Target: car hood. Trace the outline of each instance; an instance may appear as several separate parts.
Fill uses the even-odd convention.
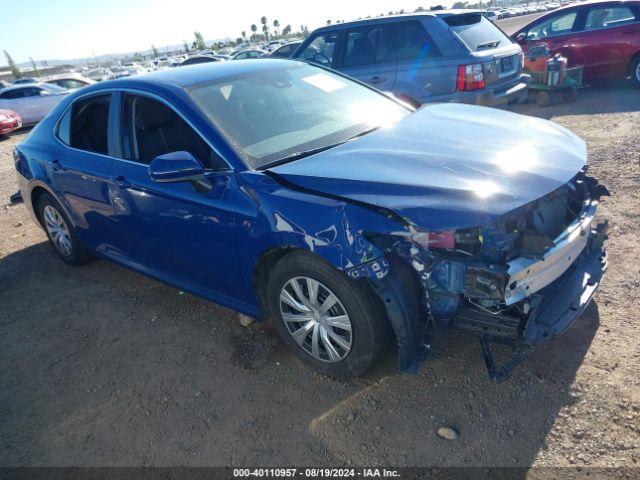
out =
[[[292,187],[390,210],[403,217],[405,221],[423,229],[439,229],[458,228],[485,224],[521,206],[548,194],[574,177],[585,165],[586,147],[584,142],[568,130],[552,122],[496,109],[456,104],[438,104],[424,107],[389,127],[385,127],[326,151],[289,163],[268,169]]]

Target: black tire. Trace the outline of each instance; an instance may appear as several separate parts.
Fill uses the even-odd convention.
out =
[[[270,317],[284,343],[290,347],[301,360],[325,375],[336,378],[345,378],[362,375],[378,363],[386,352],[389,341],[389,323],[382,303],[365,282],[353,280],[323,260],[308,252],[300,250],[291,253],[282,258],[271,271],[267,281],[265,298]],[[351,349],[340,361],[324,361],[315,358],[294,340],[282,317],[280,295],[285,284],[296,277],[308,277],[317,281],[334,293],[344,307],[351,323]]]
[[[577,97],[577,90],[574,86],[573,88],[568,89],[563,92],[563,98],[566,103],[571,103],[575,101]]]
[[[73,265],[80,265],[89,261],[92,257],[81,242],[64,210],[52,196],[47,193],[43,193],[39,198],[37,207],[38,217],[56,253],[67,263]],[[68,252],[64,251],[62,247],[55,240],[47,224],[46,214],[45,210],[47,207],[56,211],[63,221],[69,233],[69,238],[70,248]]]
[[[536,103],[538,107],[546,107],[549,105],[550,101],[550,96],[548,92],[544,91],[539,91],[536,96]]]
[[[631,61],[629,73],[630,73],[632,83],[635,88],[640,88],[640,55],[636,55],[636,57]]]

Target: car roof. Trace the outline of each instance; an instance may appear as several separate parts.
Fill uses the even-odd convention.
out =
[[[640,0],[588,0],[584,1],[576,2],[557,8],[548,12],[552,13],[560,11],[577,7],[596,5],[600,4],[605,5],[610,4],[608,5],[629,4],[635,6],[635,7],[640,6]]]
[[[435,10],[431,11],[389,15],[351,21],[318,28],[314,32],[332,31],[337,29],[341,29],[346,27],[359,26],[374,24],[381,22],[416,19],[454,16],[457,15],[479,13],[486,11],[481,9],[450,9],[446,10]]]
[[[238,60],[230,62],[211,62],[170,69],[156,71],[135,76],[101,82],[85,88],[94,91],[110,88],[133,86],[153,85],[162,87],[171,86],[182,88],[230,76],[246,73],[273,70],[293,64],[307,64],[303,62],[281,59],[253,59],[251,60]]]

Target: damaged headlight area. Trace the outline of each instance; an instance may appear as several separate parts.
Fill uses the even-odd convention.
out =
[[[516,360],[535,345],[559,335],[580,315],[591,299],[606,267],[606,255],[602,247],[607,231],[607,224],[594,225],[595,210],[600,197],[608,194],[607,189],[583,171],[562,187],[539,199],[485,225],[446,231],[420,231],[417,227],[407,232],[372,237],[371,241],[388,254],[403,260],[414,272],[421,294],[420,302],[426,323],[431,331],[446,328],[463,329],[479,335],[490,376],[496,380],[504,380],[519,362],[514,360],[500,369],[495,365],[488,344],[492,342],[506,343],[516,350]]]

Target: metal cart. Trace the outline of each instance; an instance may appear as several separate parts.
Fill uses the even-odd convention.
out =
[[[583,67],[579,67],[565,68],[563,82],[556,85],[547,85],[547,72],[537,72],[527,71],[531,76],[531,82],[529,86],[529,98],[535,97],[536,104],[540,107],[545,107],[549,105],[551,100],[551,96],[555,94],[562,95],[564,102],[573,102],[576,98],[578,89],[588,86],[583,83]]]

